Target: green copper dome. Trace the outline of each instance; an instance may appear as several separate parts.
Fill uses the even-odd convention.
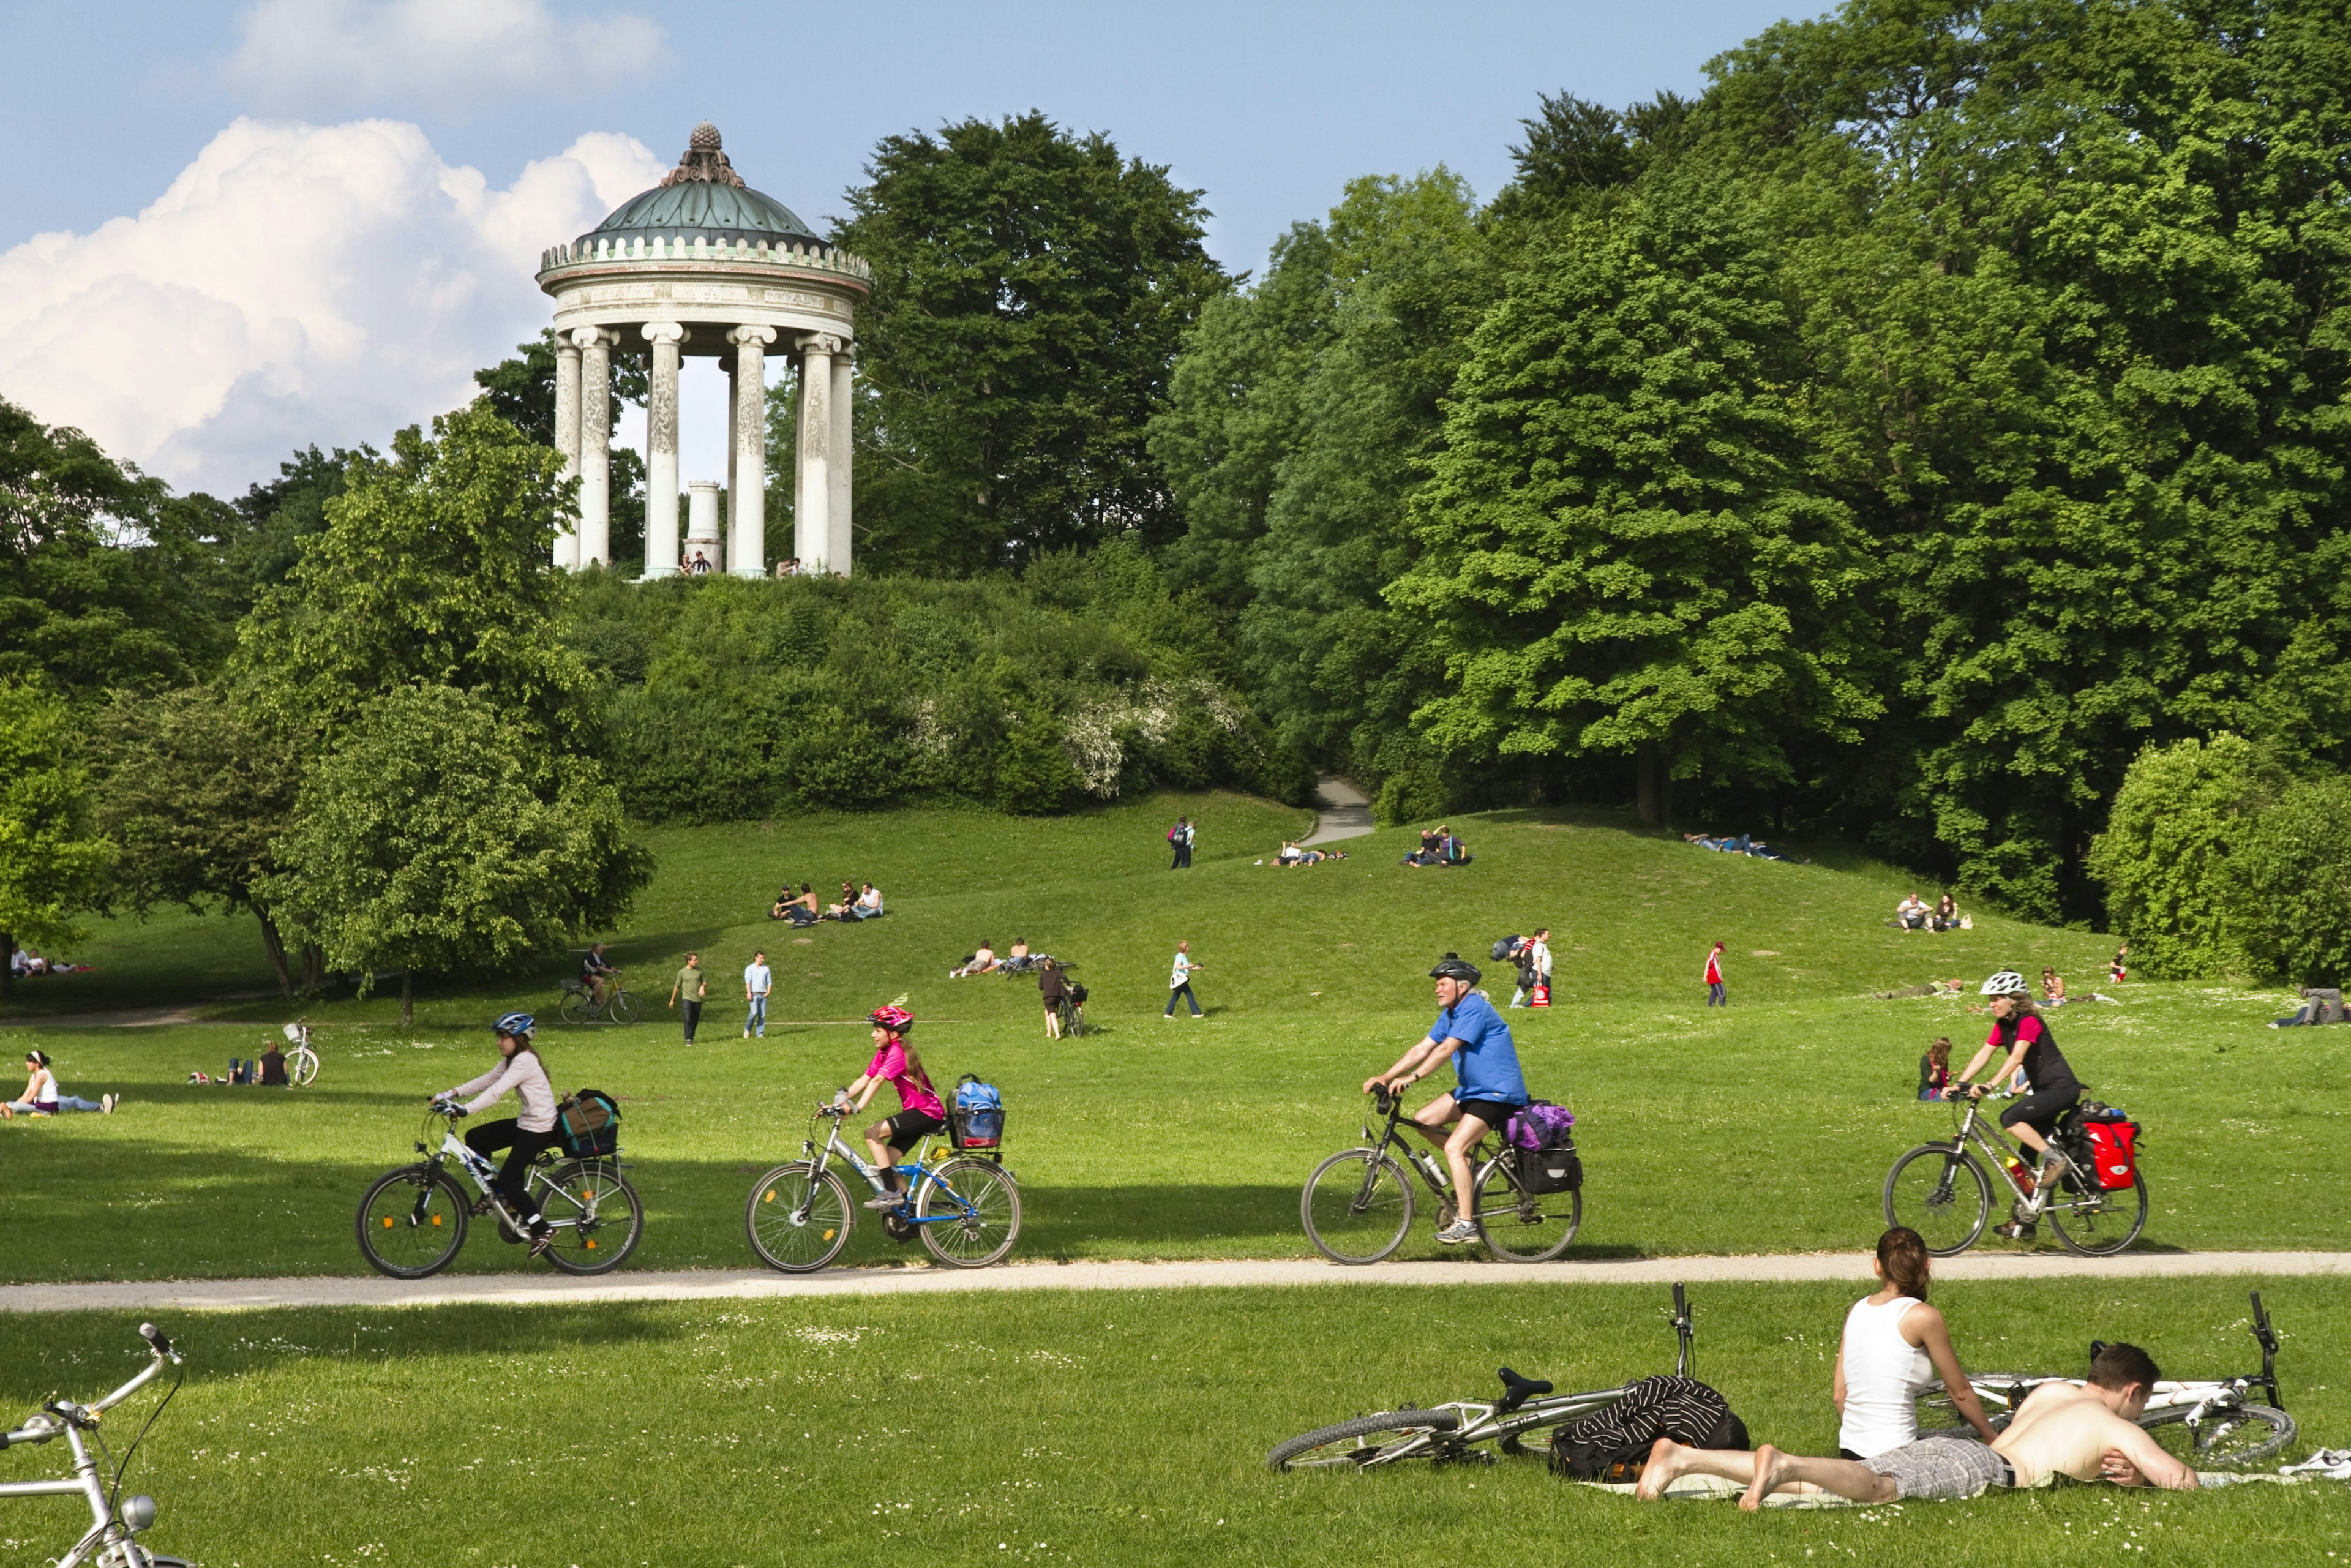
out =
[[[723,153],[716,130],[706,122],[695,130],[688,150],[678,166],[661,183],[624,203],[579,242],[591,246],[598,239],[661,235],[770,243],[819,240],[813,230],[780,203],[747,186]]]

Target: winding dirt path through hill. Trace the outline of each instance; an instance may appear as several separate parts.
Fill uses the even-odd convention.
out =
[[[1353,785],[1332,775],[1319,778],[1312,798],[1319,810],[1313,832],[1302,841],[1307,847],[1371,834],[1375,829],[1367,798]]]
[[[444,1276],[422,1281],[400,1281],[371,1276],[0,1286],[0,1312],[225,1310],[309,1307],[737,1300],[1023,1290],[1094,1290],[1379,1284],[1533,1286],[1664,1283],[1863,1281],[1871,1278],[1868,1253],[1668,1258],[1520,1266],[1470,1259],[1345,1268],[1316,1260],[1028,1262],[966,1272],[925,1265],[842,1269],[802,1277],[754,1270],[620,1272],[590,1280],[545,1272]],[[2351,1275],[2351,1252],[2131,1253],[2108,1260],[2058,1254],[1966,1256],[1937,1261],[1938,1281],[2061,1278],[2148,1279],[2225,1275],[2279,1276]]]

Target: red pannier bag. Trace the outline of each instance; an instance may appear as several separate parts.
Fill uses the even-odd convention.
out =
[[[2141,1129],[2134,1121],[2090,1122],[2084,1125],[2095,1155],[2095,1173],[2100,1188],[2109,1190],[2133,1187],[2136,1177],[2135,1141]]]

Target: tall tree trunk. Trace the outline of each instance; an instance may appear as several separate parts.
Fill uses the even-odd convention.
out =
[[[258,919],[266,952],[282,996],[291,996],[292,980],[282,935],[268,914],[257,908],[254,910]]]
[[[1666,819],[1667,786],[1664,775],[1661,749],[1654,740],[1637,743],[1635,757],[1636,774],[1636,811],[1638,820],[1643,825],[1662,826]]]
[[[305,994],[314,994],[322,990],[324,979],[324,963],[322,951],[316,944],[305,944],[301,953],[301,988]]]
[[[401,1010],[401,1023],[403,1030],[413,1030],[413,972],[404,967],[402,975]]]

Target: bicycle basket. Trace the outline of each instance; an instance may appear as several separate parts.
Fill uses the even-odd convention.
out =
[[[1002,1145],[1006,1114],[1000,1092],[995,1085],[979,1081],[975,1075],[966,1074],[958,1081],[949,1110],[949,1128],[952,1145],[958,1150],[996,1150]]]
[[[562,1102],[558,1119],[568,1154],[580,1158],[608,1156],[616,1152],[621,1113],[615,1100],[600,1090],[582,1089]]]

